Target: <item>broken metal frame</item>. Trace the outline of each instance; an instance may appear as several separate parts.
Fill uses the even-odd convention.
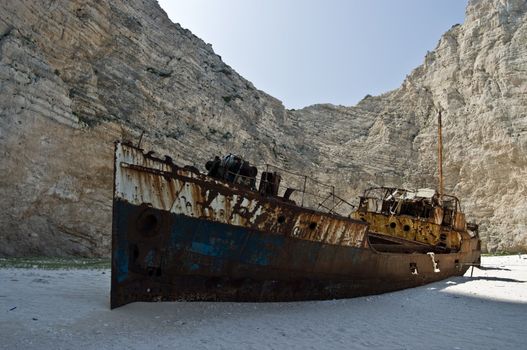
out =
[[[300,197],[298,204],[301,207],[318,210],[322,209],[329,213],[349,217],[356,206],[335,193],[335,185],[329,185],[318,180],[312,177],[287,170],[271,164],[265,163],[266,172],[273,171],[278,171],[299,178],[302,184],[302,188],[292,185],[280,183],[278,187],[283,196],[288,190]],[[311,190],[309,183],[329,189],[326,195]],[[242,175],[237,172],[226,170],[227,173],[235,176],[235,183],[240,179],[251,180],[251,177]],[[271,185],[271,182],[258,175],[255,180],[255,184],[253,190],[259,188],[261,181]],[[314,200],[310,202],[305,200],[311,196]],[[349,207],[347,210],[342,207]],[[328,201],[332,202],[328,206]]]
[[[394,187],[380,186],[375,187],[370,187],[365,190],[362,196],[359,197],[359,206],[366,200],[370,199],[378,201],[385,202],[392,200],[396,203],[400,203],[406,201],[426,201],[434,207],[439,207],[452,210],[453,216],[457,212],[462,212],[461,205],[459,198],[453,195],[449,195],[445,194],[441,195],[437,194],[431,197],[421,197],[415,196],[412,198],[404,198],[406,194],[419,192],[416,190],[411,190]],[[378,191],[380,195],[376,194],[375,191]],[[433,201],[437,198],[437,202]]]

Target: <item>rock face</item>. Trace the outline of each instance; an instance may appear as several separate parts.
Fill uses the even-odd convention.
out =
[[[155,1],[11,1],[0,3],[0,148],[2,155],[0,174],[0,226],[0,255],[48,254],[53,255],[108,255],[110,245],[113,141],[120,139],[137,141],[144,130],[143,147],[174,156],[175,161],[202,163],[213,154],[230,150],[243,154],[249,149],[254,160],[272,158],[272,145],[279,139],[286,112],[279,101],[257,90],[221,61],[209,46],[186,30],[171,22]]]
[[[0,4],[0,201],[0,255],[107,255],[110,249],[113,140],[122,139],[137,142],[144,131],[142,147],[173,156],[178,163],[192,163],[200,168],[213,155],[233,151],[258,164],[269,162],[315,176],[322,181],[338,184],[338,189],[352,197],[370,185],[435,186],[436,161],[436,108],[443,108],[446,181],[446,189],[461,198],[470,219],[480,222],[482,234],[490,250],[526,249],[527,241],[527,4],[522,0],[470,0],[464,25],[452,27],[441,39],[436,49],[426,56],[424,64],[413,71],[399,89],[377,97],[367,97],[355,107],[317,105],[294,111],[285,110],[281,102],[258,90],[220,60],[209,45],[169,20],[154,0],[102,1],[6,1]]]
[[[326,151],[320,154],[325,159],[334,160],[333,169],[337,171],[340,166],[351,167],[348,177],[340,178],[363,188],[366,183],[400,185],[408,187],[435,186],[437,182],[437,109],[443,109],[444,160],[446,191],[460,197],[469,219],[480,223],[481,232],[488,251],[502,251],[527,250],[527,2],[523,0],[504,0],[500,1],[472,0],[467,7],[465,24],[453,26],[440,40],[435,50],[427,54],[424,64],[413,71],[398,89],[378,97],[366,97],[356,107],[314,106],[293,113],[300,127],[319,148]],[[313,125],[325,119],[325,126],[320,130],[314,130]]]

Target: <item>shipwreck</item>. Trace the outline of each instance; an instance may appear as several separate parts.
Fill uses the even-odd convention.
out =
[[[113,205],[111,308],[137,301],[288,301],[345,298],[376,294],[418,286],[465,273],[469,267],[480,263],[480,243],[476,224],[467,224],[458,199],[438,191],[427,189],[413,191],[386,187],[367,189],[356,208],[336,194],[331,186],[327,192],[309,189],[307,176],[301,175],[296,187],[283,181],[280,172],[268,167],[258,177],[258,169],[239,157],[232,155],[208,161],[205,174],[190,166],[177,166],[170,157],[158,157],[131,144],[116,142],[115,147],[114,198]],[[309,199],[315,194],[320,200]]]

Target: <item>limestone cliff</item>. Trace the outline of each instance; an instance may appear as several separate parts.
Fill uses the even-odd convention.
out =
[[[416,187],[423,186],[436,187],[437,181],[437,109],[443,109],[446,190],[460,197],[469,219],[479,223],[486,247],[491,251],[527,249],[527,2],[523,0],[473,0],[468,3],[465,24],[453,26],[440,40],[435,50],[426,55],[424,64],[409,74],[400,88],[378,97],[366,97],[356,107],[312,106],[293,113],[301,129],[321,149],[319,163],[332,160],[333,170],[325,173],[339,173],[342,180],[353,183],[362,188],[368,183]],[[325,125],[314,129],[323,120]]]
[[[174,156],[175,161],[202,163],[212,155],[229,150],[257,159],[270,159],[275,154],[286,112],[281,102],[257,90],[222,61],[207,44],[179,26],[172,23],[155,1],[65,1],[12,1],[0,3],[0,148],[2,155],[0,166],[0,255],[42,254],[57,255],[71,254],[90,255],[108,255],[110,245],[113,141],[119,139],[138,141],[144,130],[143,147]]]
[[[210,155],[233,151],[261,164],[266,161],[313,174],[321,180],[336,183],[351,196],[371,184],[390,184],[414,187],[435,185],[435,108],[441,107],[444,111],[447,189],[462,198],[470,218],[482,223],[483,234],[491,249],[508,249],[527,245],[527,155],[526,59],[527,41],[527,4],[522,0],[471,0],[464,25],[454,27],[442,37],[436,49],[425,57],[425,63],[409,75],[400,88],[379,97],[367,97],[355,107],[318,105],[295,111],[287,111],[279,101],[255,88],[222,61],[207,44],[170,20],[154,0],[103,1],[29,0],[0,2],[0,197],[0,255],[107,255],[110,245],[113,140],[122,139],[137,141],[144,130],[143,147],[172,155],[177,162],[193,163],[200,167]]]

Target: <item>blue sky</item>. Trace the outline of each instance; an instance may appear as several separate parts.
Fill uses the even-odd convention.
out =
[[[434,49],[441,35],[454,24],[463,23],[467,0],[246,0],[158,0],[173,22],[179,23],[212,46],[225,62],[260,89],[281,100],[287,108],[298,108],[317,103],[330,103],[350,106],[355,104],[367,94],[376,95],[397,88],[411,71],[423,62],[426,52]]]

